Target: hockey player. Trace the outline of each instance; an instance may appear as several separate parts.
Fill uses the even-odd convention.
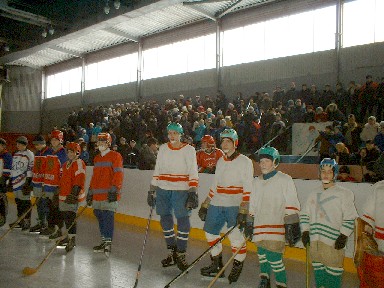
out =
[[[316,287],[333,288],[337,288],[341,287],[343,270],[344,250],[348,237],[353,232],[354,226],[354,220],[358,215],[354,203],[354,193],[348,189],[335,184],[338,172],[338,165],[334,159],[324,158],[319,165],[320,177],[322,184],[311,193],[302,209],[300,218],[302,233],[302,241],[305,247],[310,243],[310,253],[315,276]]]
[[[109,133],[99,133],[97,137],[97,145],[100,152],[94,158],[94,165],[93,172],[87,197],[87,205],[92,206],[94,210],[94,214],[98,220],[101,237],[101,243],[93,248],[94,253],[104,252],[106,256],[110,256],[114,229],[114,216],[118,206],[118,201],[120,200],[124,174],[123,167],[123,160],[121,154],[115,151],[110,150],[112,139]]]
[[[76,223],[74,223],[78,207],[78,203],[85,199],[84,187],[85,181],[85,173],[86,165],[79,157],[81,149],[79,143],[69,142],[66,146],[69,161],[65,162],[62,168],[63,171],[59,186],[59,208],[67,230],[70,226],[71,227],[68,231],[68,236],[61,241],[60,240],[59,246],[65,246],[65,250],[69,252],[75,247]]]
[[[222,150],[217,148],[216,149],[216,144],[214,139],[212,136],[208,135],[204,135],[201,140],[201,150],[197,151],[197,155],[196,156],[199,173],[207,173],[214,174],[215,172],[217,162],[224,154]]]
[[[43,197],[42,188],[44,180],[46,164],[46,156],[52,154],[52,149],[46,145],[46,141],[42,135],[38,135],[34,138],[33,143],[36,149],[33,168],[33,179],[32,177],[33,194],[37,199],[37,206],[38,220],[37,224],[31,227],[29,231],[31,233],[40,233],[42,229],[46,229],[47,225],[48,211],[49,213],[48,204],[48,198]]]
[[[0,228],[5,224],[6,220],[8,203],[6,194],[11,172],[12,166],[12,155],[7,151],[6,144],[7,146],[6,139],[0,138]]]
[[[370,225],[373,231],[373,237],[376,242],[379,250],[371,253],[365,252],[361,264],[358,268],[358,272],[360,280],[360,288],[384,288],[384,181],[380,181],[373,186],[373,190],[369,195],[364,205],[361,219]]]
[[[17,216],[19,217],[29,210],[31,206],[30,194],[32,190],[32,171],[34,159],[34,153],[27,149],[28,141],[25,136],[21,136],[17,138],[16,143],[17,151],[13,154],[11,176],[12,188],[15,195],[15,200],[17,208]],[[29,212],[14,228],[25,230],[29,230],[30,226],[31,213]],[[12,227],[15,222],[9,225]]]
[[[225,155],[218,160],[214,179],[209,192],[208,196],[202,204],[199,213],[200,220],[205,221],[204,229],[208,243],[211,247],[217,242],[220,237],[220,232],[226,223],[228,229],[239,224],[244,225],[248,214],[249,202],[252,187],[253,173],[253,166],[251,160],[237,151],[238,139],[237,132],[233,129],[226,129],[220,133],[221,147]],[[243,227],[237,227],[228,235],[232,248],[232,252],[240,251],[235,257],[232,269],[228,277],[230,283],[237,281],[241,273],[246,255],[246,245],[242,246],[245,240],[240,228]],[[222,244],[219,244],[211,250],[211,256],[212,264],[201,269],[202,276],[215,277],[223,266],[222,259]]]
[[[195,148],[188,144],[181,142],[181,137],[183,133],[183,129],[181,125],[177,123],[170,123],[167,128],[169,142],[160,146],[153,176],[147,198],[148,205],[152,207],[156,206],[156,211],[160,218],[160,223],[162,227],[169,255],[161,261],[163,267],[175,265],[182,271],[186,270],[188,266],[186,259],[186,252],[190,229],[190,219],[191,209],[197,208],[198,204],[198,197],[197,193],[198,181],[198,174]],[[174,228],[174,223],[172,211],[177,219],[177,226],[178,232],[176,238]]]
[[[55,129],[51,132],[51,136],[50,143],[51,141],[52,154],[46,156],[46,164],[43,187],[42,190],[43,198],[47,198],[49,211],[48,214],[48,227],[40,232],[41,237],[48,237],[53,240],[61,236],[61,229],[63,226],[63,220],[59,208],[59,184],[62,173],[62,165],[68,160],[66,152],[62,144],[63,142],[63,132]]]
[[[280,160],[279,152],[274,147],[265,147],[260,149],[259,154],[259,163],[262,175],[253,180],[253,189],[250,198],[250,207],[249,211],[250,217],[247,221],[247,226],[245,230],[246,237],[252,239],[257,246],[260,265],[260,280],[259,288],[270,288],[270,281],[271,271],[275,273],[276,286],[277,288],[287,287],[287,283],[285,267],[282,259],[286,240],[290,246],[294,246],[295,243],[300,240],[300,225],[299,216],[300,206],[295,185],[291,177],[288,175],[276,170]]]

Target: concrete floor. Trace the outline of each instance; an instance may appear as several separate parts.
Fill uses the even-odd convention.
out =
[[[92,246],[99,244],[98,224],[94,217],[81,216],[78,223],[77,247],[67,254],[64,249],[56,249],[35,274],[28,276],[23,275],[22,271],[24,267],[36,268],[51,248],[54,243],[48,240],[41,239],[38,235],[34,235],[18,230],[11,231],[5,238],[0,241],[0,287],[9,288],[17,287],[22,288],[74,287],[89,288],[112,288],[134,287],[144,236],[145,229],[116,222],[114,239],[110,258],[106,258],[103,253],[93,253]],[[150,231],[144,256],[138,287],[149,288],[158,288],[163,287],[181,272],[176,267],[162,268],[160,262],[166,254],[165,244],[161,233],[154,231]],[[249,252],[242,273],[237,283],[228,284],[227,278],[219,279],[213,287],[258,287],[258,281],[259,266],[257,256],[254,252]],[[201,261],[186,275],[178,280],[172,287],[207,287],[212,279],[200,276],[199,269],[209,263],[208,255]],[[286,260],[289,288],[305,288],[305,264],[301,262]],[[190,263],[207,249],[207,243],[196,240],[190,240],[187,259]],[[343,288],[354,288],[359,286],[356,274],[344,273]],[[7,221],[11,222],[15,220],[15,206],[11,205]],[[224,261],[230,258],[230,248],[225,246]],[[8,225],[4,225],[0,230],[0,236],[7,231]],[[33,217],[37,214],[34,210]],[[225,275],[229,274],[229,268]]]

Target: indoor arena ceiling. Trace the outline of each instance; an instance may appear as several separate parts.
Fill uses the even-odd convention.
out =
[[[0,0],[0,65],[14,65],[40,68],[77,57],[81,57],[85,54],[127,42],[136,42],[145,37],[168,30],[205,20],[215,21],[228,14],[272,2],[278,0],[235,0],[231,1],[219,0],[108,0]]]

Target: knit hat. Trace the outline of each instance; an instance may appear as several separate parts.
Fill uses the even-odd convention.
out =
[[[34,138],[32,143],[35,145],[42,144],[42,145],[46,144],[46,140],[45,139],[42,135],[38,135]]]

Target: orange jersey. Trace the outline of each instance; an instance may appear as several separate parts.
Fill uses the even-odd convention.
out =
[[[46,161],[47,155],[51,155],[53,152],[52,148],[46,147],[40,151],[37,151],[35,155],[33,168],[32,171],[33,175],[32,182],[34,187],[41,187],[44,181],[45,175]]]
[[[65,149],[62,147],[57,150],[58,151],[53,151],[52,155],[48,155],[46,159],[46,165],[44,181],[44,191],[47,192],[55,192],[57,187],[59,186],[62,170],[62,165],[68,160],[67,157]]]
[[[92,178],[90,184],[90,190],[92,190],[93,200],[99,201],[103,201],[107,200],[108,195],[108,191],[110,191],[113,185],[117,188],[118,192],[118,200],[120,199],[121,189],[123,181],[123,177],[124,173],[123,168],[123,160],[121,154],[115,151],[109,151],[103,156],[100,154],[96,155],[94,159],[94,165]]]
[[[65,162],[62,168],[62,176],[60,180],[59,189],[59,201],[65,201],[67,196],[71,193],[73,186],[78,186],[82,188],[78,196],[78,202],[84,201],[85,197],[84,187],[85,183],[85,176],[86,166],[82,159],[78,159],[72,162],[70,161]]]
[[[216,167],[217,161],[224,155],[223,151],[217,148],[214,149],[214,150],[209,153],[208,153],[203,150],[201,150],[197,151],[196,155],[198,168],[199,169],[199,173],[203,173],[209,171],[213,173]]]

